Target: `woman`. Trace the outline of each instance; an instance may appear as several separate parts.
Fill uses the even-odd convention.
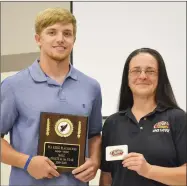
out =
[[[155,50],[148,48],[142,48],[134,51],[130,54],[125,63],[122,79],[119,106],[119,111],[106,119],[102,133],[102,150],[101,169],[100,186],[112,185],[113,186],[152,186],[175,185],[186,185],[186,128],[186,114],[177,104],[168,78],[164,62],[162,56]],[[123,160],[109,161],[106,160],[106,147],[115,146],[119,145],[128,145],[128,153]],[[117,156],[119,154],[112,154]]]

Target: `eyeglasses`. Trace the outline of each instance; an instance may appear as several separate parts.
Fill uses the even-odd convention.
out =
[[[135,77],[140,76],[143,70],[143,72],[147,75],[145,76],[150,76],[148,77],[152,76],[156,76],[158,72],[156,70],[152,69],[144,69],[146,70],[140,69],[131,69],[130,71],[129,69],[130,74]]]

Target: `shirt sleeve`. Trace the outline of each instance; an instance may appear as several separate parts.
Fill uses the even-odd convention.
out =
[[[9,132],[13,126],[14,123],[18,115],[18,113],[16,107],[14,94],[9,84],[8,85],[8,80],[4,80],[1,84],[1,115],[0,128],[1,136],[3,136]]]
[[[180,110],[175,110],[172,114],[172,122],[173,120],[172,127],[172,135],[176,150],[178,159],[178,166],[180,166],[186,163],[187,163],[187,130],[186,117],[186,113],[184,111]]]
[[[101,171],[105,172],[109,172],[113,171],[111,169],[111,163],[108,161],[106,161],[106,147],[108,146],[109,142],[109,135],[110,137],[107,127],[108,129],[108,124],[111,122],[107,119],[106,119],[103,127],[102,134],[102,138],[101,153],[101,163],[100,167]]]
[[[91,138],[95,136],[100,134],[102,129],[102,115],[101,111],[102,105],[102,101],[101,90],[100,85],[98,85],[96,91],[96,93],[92,108],[91,114],[89,118],[89,125],[88,138]]]

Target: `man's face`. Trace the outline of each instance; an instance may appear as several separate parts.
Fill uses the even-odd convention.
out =
[[[36,34],[35,37],[36,41],[39,46],[41,50],[41,53],[45,56],[47,56],[52,59],[60,62],[65,60],[68,59],[71,52],[74,44],[75,38],[73,31],[73,26],[71,23],[65,24],[61,23],[57,23],[44,29],[42,31],[40,35]]]

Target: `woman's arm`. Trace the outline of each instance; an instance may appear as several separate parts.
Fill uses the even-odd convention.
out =
[[[183,166],[170,168],[164,167],[162,167],[154,165],[150,165],[146,160],[142,154],[136,153],[129,153],[125,158],[123,162],[122,161],[123,167],[129,168],[127,169],[131,170],[136,171],[138,174],[146,178],[151,179],[164,184],[173,186],[177,185],[178,186],[186,186],[186,168],[187,168],[186,164],[181,165]]]

